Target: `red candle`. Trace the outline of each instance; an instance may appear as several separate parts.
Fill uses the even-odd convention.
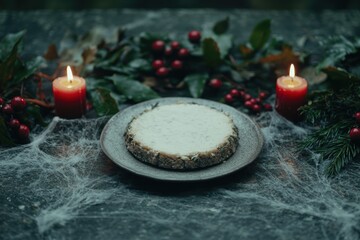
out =
[[[67,70],[67,77],[60,77],[55,79],[52,86],[53,90],[55,105],[56,114],[60,117],[70,119],[74,118],[78,118],[85,114],[86,106],[86,86],[85,81],[83,78],[72,75],[71,69],[68,65]]]
[[[307,86],[307,81],[303,78],[295,76],[295,71],[294,66],[295,65],[291,64],[289,76],[283,76],[277,79],[276,88],[276,103],[275,107],[277,112],[281,115],[289,120],[294,121],[300,120],[300,115],[298,111],[299,107],[303,106],[306,102],[306,97],[308,85]]]

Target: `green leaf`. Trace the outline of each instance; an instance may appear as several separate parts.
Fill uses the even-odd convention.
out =
[[[128,77],[117,75],[115,75],[108,78],[112,80],[117,90],[121,93],[125,95],[128,99],[133,101],[135,102],[139,102],[156,98],[160,97],[157,93],[147,86],[135,80],[127,78]]]
[[[0,62],[1,62],[6,58],[8,58],[15,46],[16,48],[22,40],[23,37],[25,33],[25,31],[20,31],[20,32],[13,34],[8,34],[3,38],[1,39],[0,44]]]
[[[197,98],[201,97],[206,82],[208,78],[208,74],[194,74],[186,76],[184,80],[187,84],[190,92],[193,97]]]
[[[219,35],[223,34],[228,30],[229,26],[229,17],[226,17],[226,18],[219,21],[215,23],[212,29],[215,34]]]
[[[215,39],[218,45],[220,50],[220,54],[222,59],[227,55],[228,55],[229,50],[231,49],[233,45],[232,42],[232,35],[226,34],[222,34],[224,35],[217,36]]]
[[[359,46],[360,48],[360,44],[356,41],[353,42],[346,38],[342,36],[337,36],[339,37],[332,37],[323,42],[319,43],[325,46],[325,51],[326,53],[324,54],[325,58],[318,64],[317,69],[318,70],[328,66],[334,66],[339,62],[346,59],[346,57],[350,54],[354,54],[360,51]]]
[[[21,40],[17,41],[8,55],[6,59],[2,59],[0,65],[0,93],[6,89],[8,82],[12,79],[16,65],[18,52],[18,46],[20,43],[20,41]],[[17,65],[18,67],[20,63],[19,60]]]
[[[15,145],[11,138],[4,120],[0,115],[0,146],[11,146]]]
[[[205,61],[208,66],[214,68],[218,66],[221,62],[221,58],[220,51],[218,44],[216,43],[214,39],[210,38],[206,38],[202,41],[202,45],[203,55]]]
[[[99,117],[100,116],[113,115],[119,111],[117,104],[114,98],[110,95],[110,91],[104,88],[97,88],[90,92],[90,94],[93,105]]]
[[[329,67],[322,69],[322,71],[327,74],[328,81],[329,81],[333,89],[338,90],[342,88],[347,87],[352,83],[355,81],[359,82],[360,80],[360,78],[350,73],[343,69],[334,67]]]
[[[267,19],[258,23],[254,28],[250,36],[249,41],[251,45],[254,50],[260,50],[265,44],[269,39],[271,32],[271,20]]]
[[[12,79],[8,87],[12,87],[18,85],[26,79],[36,72],[36,71],[44,61],[45,60],[41,57],[38,57],[34,59],[24,64],[23,64],[19,61],[18,60],[15,67],[16,69],[16,71],[14,71],[14,74]]]
[[[151,64],[147,61],[144,59],[136,59],[134,60],[129,63],[129,67],[141,70],[148,71],[146,70],[151,70]]]

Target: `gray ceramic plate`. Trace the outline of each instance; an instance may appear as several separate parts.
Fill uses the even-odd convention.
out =
[[[211,179],[226,175],[242,168],[255,160],[262,148],[263,144],[263,136],[257,124],[251,120],[248,116],[229,106],[208,100],[187,98],[162,98],[144,102],[130,107],[112,117],[103,129],[100,140],[101,147],[107,156],[119,166],[129,171],[139,175],[159,180],[174,181],[198,181]],[[176,171],[163,169],[148,165],[136,159],[131,153],[127,151],[123,135],[129,123],[132,119],[140,114],[146,109],[150,108],[156,104],[163,105],[173,104],[176,103],[195,103],[211,107],[227,113],[231,117],[239,131],[239,145],[235,153],[226,161],[217,165],[203,169],[187,171]]]

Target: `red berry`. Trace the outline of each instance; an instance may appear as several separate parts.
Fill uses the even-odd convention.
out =
[[[18,129],[20,125],[20,123],[18,119],[13,118],[13,120],[12,118],[9,122],[9,126],[13,129]]]
[[[239,97],[240,96],[240,92],[236,89],[231,89],[230,94],[235,98]]]
[[[26,139],[29,137],[30,130],[29,130],[28,126],[24,125],[25,124],[20,124],[18,131],[18,134],[19,138]]]
[[[232,95],[230,94],[226,94],[224,98],[225,100],[225,102],[230,103],[234,101],[234,99]]]
[[[246,95],[245,91],[241,90],[240,92],[239,90],[239,94],[241,98],[244,98],[245,93]]]
[[[267,93],[265,92],[260,92],[259,95],[260,100],[261,99],[265,99],[267,97]]]
[[[177,69],[178,70],[182,69],[183,65],[182,61],[178,60],[174,60],[171,65],[173,69]]]
[[[184,48],[182,48],[178,51],[178,55],[180,58],[184,58],[188,56],[189,54],[189,53],[188,49]]]
[[[25,108],[26,107],[26,103],[25,99],[21,98],[23,97],[18,96],[14,97],[11,101],[11,105],[12,107],[15,111],[19,111]]]
[[[86,111],[90,111],[93,107],[94,106],[90,103],[92,102],[86,102]]]
[[[168,75],[169,71],[166,67],[159,67],[161,68],[157,69],[156,74],[160,77],[164,77]]]
[[[9,114],[9,115],[13,113],[13,109],[10,104],[5,104],[2,108],[3,113],[8,114]]]
[[[244,106],[248,108],[252,108],[253,104],[254,105],[251,101],[247,100],[249,101],[245,101]]]
[[[158,52],[160,52],[164,50],[165,44],[164,42],[160,40],[157,40],[153,42],[152,46],[152,50]]]
[[[263,105],[264,109],[267,111],[272,111],[272,105],[267,103]]]
[[[166,48],[165,51],[165,55],[167,56],[171,56],[173,52],[171,48]]]
[[[0,105],[1,107],[4,103],[4,102],[3,98],[0,98]]]
[[[261,108],[261,106],[257,104],[255,104],[252,106],[252,110],[257,113],[260,112]]]
[[[255,98],[255,100],[257,103],[261,103],[262,101],[262,99],[260,98]]]
[[[201,33],[198,31],[194,30],[188,33],[188,38],[190,42],[194,43],[198,43],[200,41],[201,37]]]
[[[350,138],[352,141],[356,141],[360,140],[360,129],[358,128],[352,128],[349,133]]]
[[[155,69],[157,69],[164,66],[164,62],[161,60],[154,60],[152,63],[152,67]]]
[[[179,42],[175,41],[172,41],[170,45],[172,50],[177,50],[181,47],[180,46]]]
[[[245,94],[243,97],[244,102],[245,101],[249,101],[248,100],[252,99],[251,95],[249,94]]]
[[[221,88],[222,84],[222,81],[218,79],[211,79],[209,83],[209,86],[212,88],[217,89]]]
[[[250,102],[253,104],[256,104],[257,103],[256,99],[252,98],[251,100],[250,98]]]
[[[354,116],[356,120],[357,123],[360,123],[360,112],[358,112],[354,114]]]

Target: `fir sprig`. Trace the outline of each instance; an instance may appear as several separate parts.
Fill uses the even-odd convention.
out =
[[[349,136],[349,132],[352,127],[357,127],[358,125],[353,115],[355,113],[360,111],[360,100],[358,102],[360,90],[360,81],[355,81],[340,89],[332,89],[320,92],[314,92],[311,97],[308,105],[301,108],[301,111],[304,115],[307,122],[316,127],[316,130],[311,133],[302,143],[302,147],[313,151],[317,153],[321,154],[323,160],[328,160],[330,161],[325,170],[327,175],[332,176],[340,172],[343,167],[357,156],[360,152],[360,144],[351,140]]]

